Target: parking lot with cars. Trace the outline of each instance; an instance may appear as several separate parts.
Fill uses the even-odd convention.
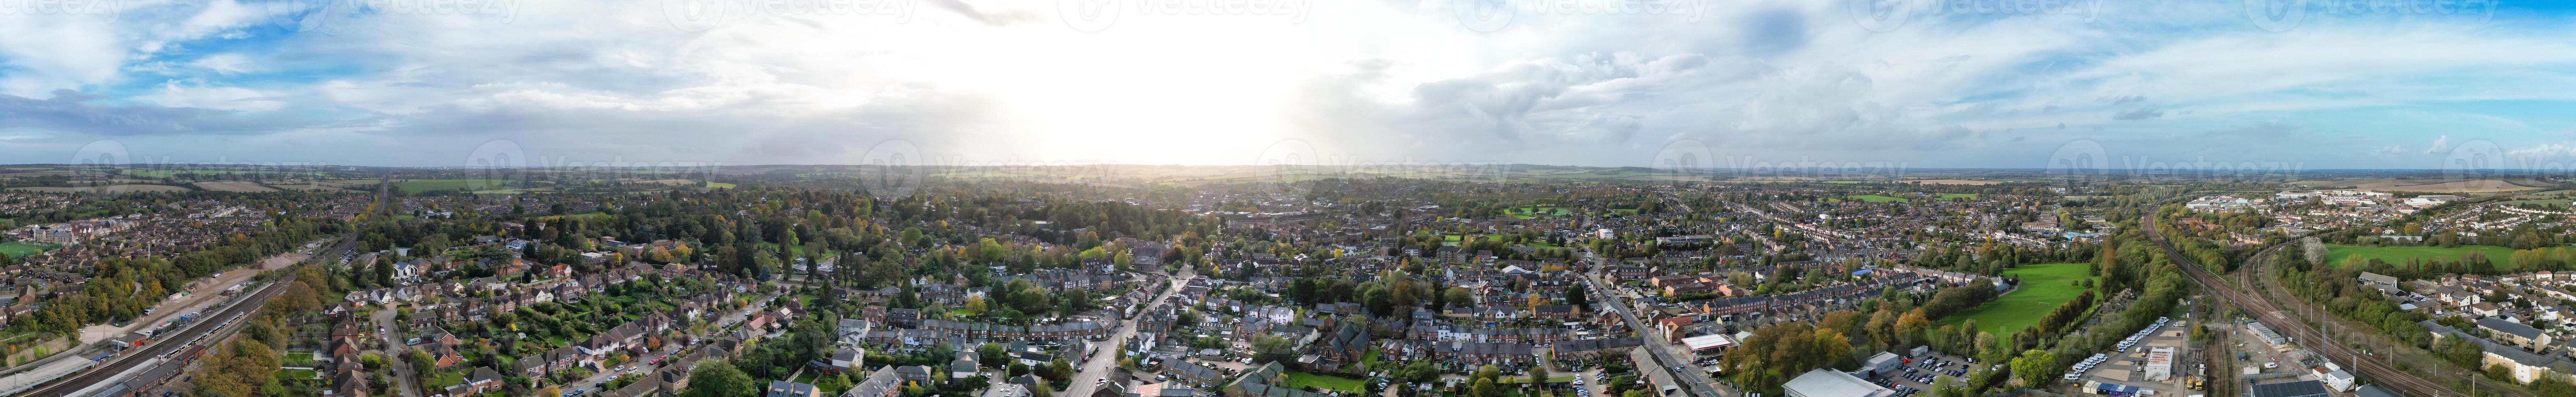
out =
[[[2098,353],[2076,364],[2063,378],[2070,387],[2083,388],[2087,382],[2133,386],[2143,390],[2151,390],[2158,395],[2193,395],[2185,386],[2191,377],[2199,374],[2199,360],[2186,359],[2189,328],[2186,321],[2160,319],[2157,323],[2138,331],[2114,346],[2112,351]],[[2148,380],[2147,375],[2151,350],[2161,347],[2172,347],[2176,352],[2170,365],[2171,378],[2162,380]]]
[[[1870,378],[1873,382],[1898,392],[1898,396],[1903,396],[1920,393],[1931,388],[1940,378],[1951,378],[1957,383],[1975,365],[1970,358],[1937,353],[1932,353],[1921,356],[1905,358],[1898,369]]]

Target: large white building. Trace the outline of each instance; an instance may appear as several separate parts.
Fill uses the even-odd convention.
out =
[[[1893,395],[1893,391],[1884,387],[1853,376],[1844,372],[1821,368],[1809,371],[1791,380],[1782,386],[1787,396],[1794,397],[1883,397]]]

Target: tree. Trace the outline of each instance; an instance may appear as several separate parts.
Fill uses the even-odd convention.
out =
[[[751,395],[756,386],[751,377],[728,362],[719,360],[700,364],[689,377],[689,386],[678,395],[682,397],[738,397]]]
[[[1293,341],[1278,336],[1264,335],[1255,339],[1252,344],[1255,354],[1254,358],[1256,363],[1265,362],[1289,362],[1293,360],[1297,352]]]
[[[1588,291],[1584,283],[1573,283],[1567,287],[1566,295],[1567,303],[1573,306],[1578,310],[1586,309],[1588,302]]]
[[[2054,354],[2044,350],[2033,349],[2024,352],[2021,356],[2012,360],[2010,364],[2014,374],[2022,380],[2025,386],[2036,387],[2045,384],[2056,372],[2056,360]]]

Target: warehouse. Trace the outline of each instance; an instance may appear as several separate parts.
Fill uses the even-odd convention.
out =
[[[1844,372],[1819,368],[1807,372],[1782,385],[1786,395],[1792,397],[1883,397],[1893,395],[1894,391],[1861,379]]]

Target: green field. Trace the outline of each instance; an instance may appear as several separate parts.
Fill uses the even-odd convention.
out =
[[[396,187],[408,192],[417,192],[435,190],[490,190],[502,187],[506,181],[502,180],[472,179],[425,179],[394,183]]]
[[[1854,196],[1847,196],[1848,199],[1858,200],[1866,202],[1876,203],[1883,202],[1897,202],[1908,201],[1908,199],[1879,195],[1856,195]]]
[[[1363,389],[1361,380],[1355,379],[1291,371],[1286,373],[1289,379],[1286,386],[1290,388],[1302,388],[1308,386],[1312,386],[1323,389],[1330,389],[1341,390],[1351,393],[1360,393]]]
[[[4,253],[13,258],[23,257],[47,251],[58,247],[48,244],[24,242],[8,242],[4,243],[0,243],[0,253]]]
[[[1946,193],[1945,193],[1938,198],[1945,199],[1954,199],[1963,198],[1972,200],[1978,198],[1977,194]]]
[[[2481,252],[2500,270],[2509,270],[2515,268],[2517,264],[2512,263],[2511,255],[2515,250],[2506,247],[2473,245],[2454,248],[2446,248],[2435,246],[2396,246],[2376,247],[2337,245],[2329,245],[2326,257],[2330,263],[2340,267],[2351,266],[2347,261],[2356,258],[2375,258],[2393,264],[2402,264],[2411,259],[2419,259],[2427,261],[2457,261],[2465,254],[2472,252]]]
[[[2094,278],[2086,275],[2089,264],[2085,263],[2027,264],[2004,272],[2007,276],[2019,276],[2024,282],[2019,288],[1967,312],[1945,318],[1942,324],[1959,324],[1973,318],[1983,331],[2001,335],[2008,335],[2036,323],[2050,311],[2081,294],[2085,290],[2072,284],[2074,280]]]

